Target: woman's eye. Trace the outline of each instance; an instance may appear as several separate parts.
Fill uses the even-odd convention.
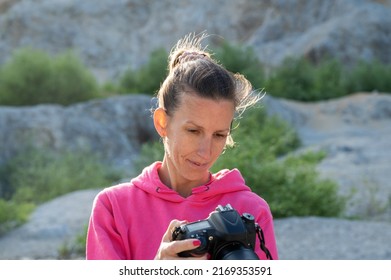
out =
[[[194,129],[188,129],[188,133],[189,132],[194,134],[198,132],[198,130]]]
[[[224,134],[216,134],[216,137],[221,138],[225,138],[228,136]]]

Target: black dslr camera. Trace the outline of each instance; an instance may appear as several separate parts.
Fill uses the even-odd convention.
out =
[[[208,252],[213,260],[255,260],[260,259],[254,251],[257,229],[257,225],[254,218],[251,214],[245,213],[242,216],[228,204],[224,207],[220,205],[211,213],[207,219],[179,226],[174,231],[172,236],[174,240],[180,240],[194,238],[201,240],[201,245],[193,250],[185,251],[177,254],[182,257],[186,257],[202,255]]]

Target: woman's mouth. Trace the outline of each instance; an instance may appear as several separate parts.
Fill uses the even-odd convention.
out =
[[[190,160],[188,160],[189,163],[196,168],[204,168],[206,166],[208,165],[206,163],[202,163]]]

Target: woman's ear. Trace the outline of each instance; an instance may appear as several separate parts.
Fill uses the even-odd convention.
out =
[[[157,108],[154,112],[153,117],[154,125],[157,132],[160,136],[161,137],[165,137],[166,135],[167,119],[167,115],[164,109],[162,108]]]

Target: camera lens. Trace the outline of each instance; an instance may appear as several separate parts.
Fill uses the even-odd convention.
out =
[[[253,250],[246,248],[242,248],[242,249],[229,252],[227,254],[226,253],[222,259],[223,260],[259,260],[259,257],[255,254]]]
[[[214,259],[219,260],[259,260],[258,256],[252,249],[244,247],[243,245],[238,243],[234,243],[234,244],[230,243],[220,248],[216,254]]]

